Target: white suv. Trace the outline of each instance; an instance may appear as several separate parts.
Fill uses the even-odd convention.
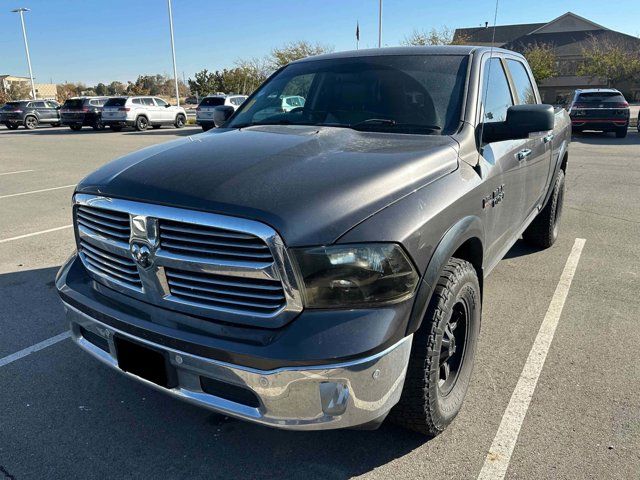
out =
[[[235,111],[248,97],[244,95],[212,95],[204,98],[200,103],[196,110],[196,123],[202,127],[203,131],[206,131],[214,127],[213,112],[216,106],[231,106]]]
[[[115,97],[111,98],[105,103],[102,113],[102,123],[115,131],[119,131],[125,126],[131,126],[140,131],[145,130],[150,126],[154,128],[158,128],[163,125],[173,125],[177,128],[182,128],[186,123],[187,118],[185,110],[181,107],[172,106],[165,101],[157,97],[147,96],[136,96],[134,97]]]

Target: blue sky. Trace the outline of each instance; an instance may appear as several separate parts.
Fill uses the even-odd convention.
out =
[[[0,74],[28,75],[18,15],[9,11],[20,6],[31,8],[26,18],[33,67],[37,82],[82,81],[89,84],[114,80],[134,80],[138,74],[167,73],[172,71],[166,0],[0,0]],[[232,66],[236,59],[263,56],[273,48],[287,42],[301,39],[331,45],[337,50],[355,49],[355,24],[360,21],[361,48],[377,45],[377,0],[173,0],[174,22],[179,75],[193,76],[194,72],[206,68],[210,70]],[[495,0],[384,0],[383,25],[383,45],[395,46],[414,29],[472,27],[493,19]],[[598,0],[543,0],[531,1],[501,0],[498,15],[498,24],[544,22],[571,11],[609,28],[636,36],[640,35],[640,2],[636,0],[617,0],[613,2]]]

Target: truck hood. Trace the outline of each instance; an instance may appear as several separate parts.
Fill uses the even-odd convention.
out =
[[[76,190],[80,192],[230,215],[264,222],[280,233],[286,244],[299,246],[332,243],[355,225],[391,203],[457,168],[457,144],[451,137],[361,132],[346,128],[297,126],[261,126],[236,130],[217,130],[150,147],[120,158],[102,167],[84,179]]]

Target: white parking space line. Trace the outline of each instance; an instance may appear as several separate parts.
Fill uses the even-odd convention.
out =
[[[19,351],[0,359],[0,367],[5,366],[15,361],[25,357],[33,353],[55,344],[70,337],[71,333],[69,332],[64,332],[62,333],[43,341]]]
[[[0,196],[0,199],[2,199],[19,196],[39,193],[68,188],[75,187],[75,184],[71,184],[73,185],[68,185],[37,190],[19,193],[17,193],[6,195]]]
[[[501,421],[499,428],[487,455],[482,469],[478,476],[478,480],[502,480],[505,476],[520,430],[528,409],[551,344],[586,240],[577,237],[570,253],[548,309],[513,393]]]
[[[35,170],[20,170],[22,171],[17,171],[0,173],[0,176],[11,175],[16,174],[33,172]]]
[[[14,237],[4,239],[0,239],[0,244],[12,241],[30,237],[57,231],[70,228],[74,225],[69,224],[71,225],[67,225],[36,232],[34,232],[27,234],[21,235]]]

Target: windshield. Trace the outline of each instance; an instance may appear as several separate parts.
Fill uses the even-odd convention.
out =
[[[225,101],[225,97],[208,97],[203,99],[199,107],[219,106],[224,105]]]
[[[63,108],[68,109],[78,109],[82,108],[83,104],[83,100],[81,99],[69,99],[64,102]]]
[[[583,103],[595,104],[606,103],[625,103],[625,100],[621,93],[615,92],[591,92],[589,93],[582,93],[578,95],[576,102]]]
[[[360,130],[425,134],[451,134],[458,129],[467,67],[467,57],[458,55],[389,55],[310,61],[289,65],[266,83],[247,101],[242,105],[227,126],[234,128],[267,124],[319,125],[352,128]]]
[[[124,98],[120,97],[121,98],[110,98],[105,104],[106,107],[120,107],[125,106],[127,99],[128,98]]]

